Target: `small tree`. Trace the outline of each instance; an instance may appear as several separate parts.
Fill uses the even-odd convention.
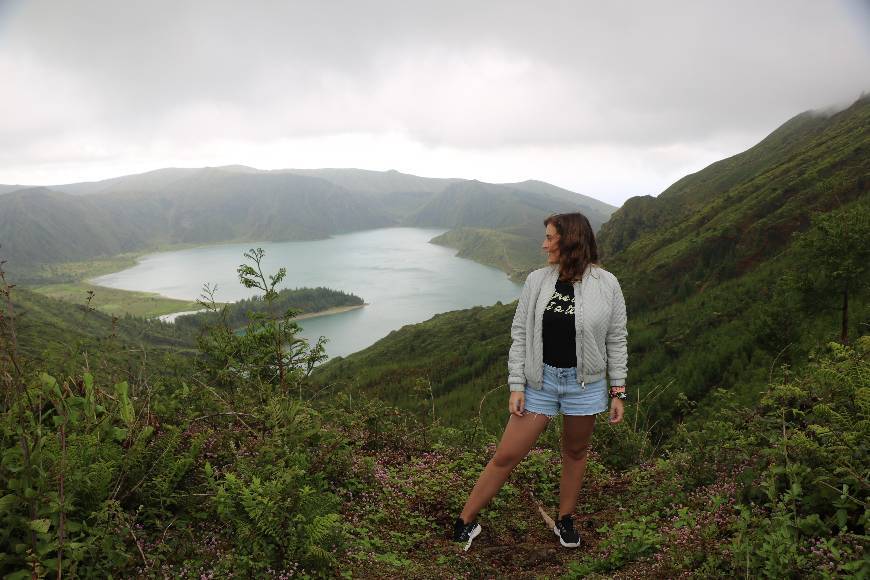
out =
[[[297,336],[301,329],[293,319],[299,312],[290,308],[278,314],[273,306],[278,294],[276,288],[286,276],[286,268],[280,268],[276,274],[267,276],[262,270],[262,260],[265,254],[261,247],[243,253],[250,263],[241,264],[237,269],[240,282],[247,288],[256,288],[264,293],[258,298],[267,302],[267,311],[249,311],[245,332],[239,333],[229,326],[226,315],[226,305],[219,306],[214,299],[216,286],[205,285],[198,303],[210,311],[219,314],[219,323],[205,328],[199,343],[202,354],[201,366],[221,384],[231,387],[256,380],[261,386],[275,386],[286,395],[294,384],[298,389],[298,397],[302,399],[302,384],[317,364],[326,359],[325,348],[326,339],[321,336],[313,347],[303,338]]]
[[[805,308],[816,309],[835,308],[841,312],[840,342],[848,344],[849,297],[859,288],[866,287],[870,281],[870,209],[865,202],[839,210],[815,215],[812,220],[812,227],[804,234],[797,234],[796,249],[804,267],[791,277],[790,285],[798,290]]]

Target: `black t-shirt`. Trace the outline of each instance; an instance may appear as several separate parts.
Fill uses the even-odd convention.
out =
[[[574,294],[574,288],[571,282],[557,281],[554,293],[543,314],[542,325],[543,349],[543,362],[551,366],[562,368],[577,367]]]

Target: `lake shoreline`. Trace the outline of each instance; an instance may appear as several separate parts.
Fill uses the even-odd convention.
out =
[[[362,308],[371,304],[369,302],[357,305],[352,305],[333,307],[318,311],[298,314],[292,320],[300,320],[338,314]],[[157,319],[174,325],[174,319],[180,316],[188,314],[193,314],[204,311],[202,309],[191,311],[182,311],[170,313],[152,318]]]
[[[322,316],[326,316],[350,311],[360,309],[366,306],[370,305],[370,303],[362,303],[364,304],[333,307],[324,310],[313,312],[300,314],[294,317],[293,320],[300,320],[314,318]]]

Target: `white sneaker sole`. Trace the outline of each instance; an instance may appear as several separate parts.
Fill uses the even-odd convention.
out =
[[[469,535],[469,540],[468,538],[466,545],[465,543],[464,551],[468,551],[474,539],[482,532],[482,527],[479,523],[475,528],[473,528]]]
[[[554,526],[553,530],[555,534],[559,537],[560,544],[564,547],[572,548],[580,546],[581,542],[579,539],[576,543],[570,543],[566,542],[562,539],[561,535],[558,530],[558,527]]]

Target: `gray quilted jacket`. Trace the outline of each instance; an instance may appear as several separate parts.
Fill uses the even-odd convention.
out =
[[[625,302],[619,282],[613,274],[595,265],[591,265],[584,274],[581,282],[574,282],[577,371],[577,381],[581,384],[598,381],[607,374],[611,386],[625,385],[627,376],[627,323]],[[512,342],[508,359],[508,383],[511,391],[524,391],[527,383],[533,388],[541,389],[543,385],[543,354],[542,321],[543,313],[554,292],[558,276],[558,267],[552,265],[531,272],[526,279],[517,307],[511,329]]]

